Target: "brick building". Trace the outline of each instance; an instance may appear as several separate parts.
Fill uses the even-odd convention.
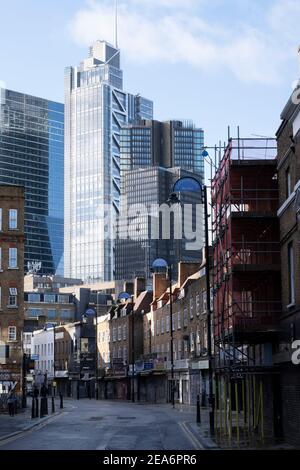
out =
[[[132,297],[126,301],[111,306],[108,313],[98,317],[97,322],[98,376],[99,393],[101,398],[108,398],[131,399],[133,392],[136,399],[138,397],[138,383],[132,384],[133,370],[132,364],[136,364],[143,353],[143,315],[145,311],[149,310],[152,299],[152,292],[145,290],[145,279],[137,278],[134,283],[134,293]],[[137,382],[136,377],[133,381]]]
[[[22,391],[22,375],[23,353],[22,338],[24,319],[23,284],[24,280],[24,189],[19,186],[11,186],[1,185],[0,188],[0,394],[7,392],[9,388],[14,388],[18,394]]]
[[[178,282],[172,286],[173,316],[172,314],[174,377],[176,389],[176,399],[181,403],[195,404],[198,394],[202,396],[202,405],[207,404],[208,382],[206,288],[205,261],[202,266],[196,263],[179,263],[178,276]],[[154,274],[154,285],[153,300],[150,311],[144,317],[144,360],[149,363],[152,359],[153,368],[143,372],[140,377],[140,390],[141,400],[150,401],[170,401],[172,380],[171,373],[171,345],[170,322],[170,301],[169,282],[164,274]]]
[[[280,424],[285,438],[290,443],[300,447],[300,408],[299,404],[300,388],[300,365],[294,365],[291,360],[292,354],[292,342],[300,339],[300,291],[299,287],[300,277],[300,220],[299,215],[300,201],[300,102],[292,99],[295,94],[299,97],[299,89],[289,99],[281,115],[282,122],[277,132],[278,152],[278,159],[279,205],[278,215],[280,222],[282,293],[281,337],[274,360],[281,370],[280,382],[281,386],[281,393],[278,399],[282,404],[282,420]]]

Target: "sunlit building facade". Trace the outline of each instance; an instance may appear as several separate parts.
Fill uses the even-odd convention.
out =
[[[126,124],[141,119],[152,119],[153,104],[139,95],[135,96],[123,91],[123,73],[120,67],[120,50],[103,41],[97,41],[90,49],[89,57],[82,62],[79,67],[67,67],[65,73],[65,239],[65,276],[80,278],[88,282],[107,281],[114,279],[115,271],[115,222],[119,211],[120,195],[120,129]]]

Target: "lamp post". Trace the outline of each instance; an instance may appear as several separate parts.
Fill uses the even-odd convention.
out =
[[[27,408],[26,385],[26,381],[27,363],[27,357],[26,353],[23,353],[22,370],[22,408]]]
[[[53,378],[52,391],[52,395],[54,399],[55,394],[56,380],[55,382],[56,368],[55,363],[56,359],[55,350],[55,324],[53,324]]]
[[[132,315],[131,320],[131,365],[132,369],[131,374],[131,400],[134,404],[135,400],[135,390],[134,383],[135,363],[135,354],[134,347],[135,349],[134,334],[134,313],[132,308],[131,315]],[[126,292],[123,292],[119,294],[118,299],[119,302],[127,302],[130,298],[131,300],[131,295]]]
[[[172,268],[171,264],[168,264],[166,260],[162,258],[157,258],[152,264],[152,271],[160,271],[163,269],[165,269],[169,279],[170,305],[170,345],[171,367],[171,400],[173,408],[175,408],[175,394],[174,371],[174,362],[173,345],[174,341],[173,334],[173,309],[172,286]]]
[[[100,292],[97,292],[96,312],[96,316],[95,335],[95,399],[97,400],[99,399],[98,380],[98,371],[99,367],[98,354],[98,316],[99,300],[99,296]]]
[[[211,310],[210,287],[210,270],[209,247],[209,227],[208,222],[209,216],[208,211],[207,190],[207,186],[200,183],[196,178],[190,177],[183,177],[178,179],[174,185],[172,194],[170,196],[168,202],[171,204],[181,203],[180,198],[180,194],[185,192],[196,193],[200,193],[201,197],[201,202],[204,206],[205,232],[205,259],[206,281],[207,303],[207,319],[208,351],[209,373],[209,397],[210,411],[209,415],[210,431],[211,435],[213,436],[215,432],[214,423],[214,405],[213,382],[212,355],[212,327],[211,323],[212,319]],[[208,152],[205,149],[202,154],[204,158],[208,156]]]

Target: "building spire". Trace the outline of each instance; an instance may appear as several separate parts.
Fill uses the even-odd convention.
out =
[[[115,46],[118,50],[118,0],[115,0]]]

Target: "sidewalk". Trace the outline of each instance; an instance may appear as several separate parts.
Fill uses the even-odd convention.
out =
[[[178,417],[183,424],[186,431],[195,439],[194,444],[199,445],[199,449],[212,450],[228,450],[233,449],[262,450],[291,450],[294,448],[281,440],[277,440],[266,436],[264,443],[252,437],[251,440],[240,431],[240,437],[238,442],[234,432],[230,441],[223,433],[221,439],[219,427],[216,427],[215,432],[215,436],[213,439],[210,435],[209,416],[209,408],[201,408],[201,422],[199,425],[196,421],[196,406],[176,404],[175,409],[178,414]]]
[[[64,405],[64,409],[60,410],[60,403],[59,399],[55,399],[55,412],[53,415],[51,412],[51,399],[48,399],[48,412],[49,414],[42,418],[31,419],[31,399],[27,398],[27,408],[18,412],[14,417],[9,416],[9,414],[0,414],[0,441],[29,430],[36,426],[38,426],[52,417],[57,415],[63,412],[65,408],[65,403]]]

